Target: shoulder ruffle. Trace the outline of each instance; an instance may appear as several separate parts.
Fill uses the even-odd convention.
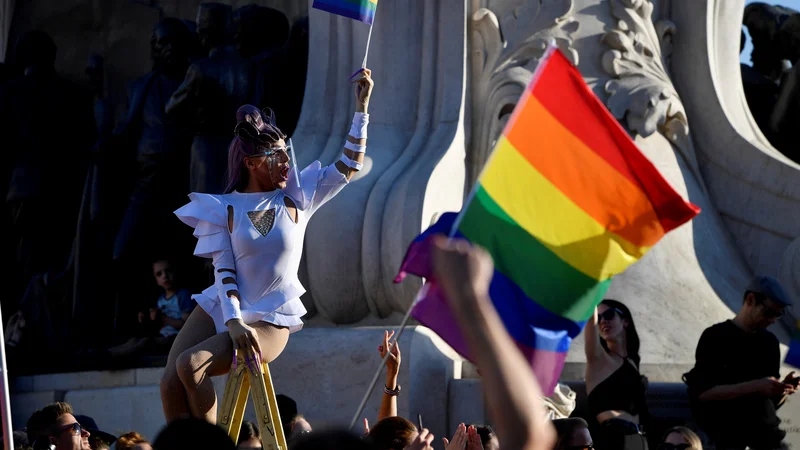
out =
[[[199,240],[193,254],[200,257],[211,258],[214,252],[230,249],[230,240],[227,229],[227,205],[222,196],[198,193],[193,193],[189,195],[191,202],[175,211],[176,216],[184,223],[195,228],[193,235]]]
[[[287,187],[283,190],[285,194],[291,198],[299,210],[306,210],[312,204],[319,180],[323,172],[322,164],[318,161],[314,161],[300,172],[301,184],[299,188],[295,176],[294,170],[290,171],[289,179],[287,181]]]
[[[199,221],[205,221],[223,227],[227,226],[227,217],[226,206],[227,204],[221,195],[216,195],[200,193],[189,193],[190,202],[174,212],[177,217],[183,222],[188,225],[196,228]]]

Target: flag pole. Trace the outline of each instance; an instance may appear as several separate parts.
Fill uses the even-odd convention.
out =
[[[373,391],[387,359],[391,355],[388,348],[387,353],[382,360],[351,422],[348,428],[349,430],[353,429],[365,407],[367,402]],[[407,325],[414,307],[421,298],[425,296],[428,285],[424,283],[405,315],[400,325],[395,337],[394,342],[398,341]],[[541,59],[534,75],[534,80],[538,79],[538,76],[544,63],[556,49],[556,45],[555,40],[551,40],[542,59]],[[449,239],[453,238],[463,218],[466,208],[464,207],[460,212],[455,221],[449,233]],[[366,64],[368,55],[372,31],[372,23],[367,42],[367,47],[362,65],[362,69],[366,68]],[[465,205],[468,205],[477,191],[478,182],[473,187],[469,194]],[[494,152],[491,153],[490,158],[494,157]]]
[[[301,185],[299,173],[297,165],[298,163],[296,157],[291,137],[288,140],[288,145],[291,153],[291,157],[293,164],[293,169],[296,181],[297,187],[301,189]]]
[[[387,347],[386,353],[373,377],[371,382],[348,428],[351,431],[358,421],[359,418],[365,407],[367,402],[373,391],[387,359],[391,356],[391,352]],[[417,295],[405,315],[394,338],[394,343],[398,342],[410,319],[412,310],[419,300],[424,296],[427,291],[427,286],[425,283],[420,289]]]
[[[372,33],[374,24],[374,18],[373,21],[370,25],[368,37],[366,45],[365,53],[361,68],[364,69],[366,68],[367,64],[368,57],[371,40]]]
[[[2,426],[3,438],[5,449],[9,450],[14,449],[13,438],[13,430],[11,414],[10,399],[8,381],[8,374],[5,353],[5,339],[3,325],[2,314],[0,314],[0,371],[2,374],[2,391],[0,391],[0,409],[2,413]]]

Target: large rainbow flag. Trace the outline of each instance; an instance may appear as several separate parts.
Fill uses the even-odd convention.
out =
[[[321,10],[353,19],[372,25],[376,12],[378,0],[314,0],[312,8]]]
[[[638,260],[668,232],[695,217],[700,210],[676,193],[584,82],[581,74],[558,50],[550,49],[515,109],[461,214],[448,213],[411,243],[396,283],[410,273],[428,279],[412,312],[414,318],[437,333],[457,351],[470,360],[470,354],[442,292],[438,288],[429,260],[431,234],[445,234],[466,239],[487,249],[494,259],[495,273],[489,290],[493,302],[509,333],[533,367],[544,393],[551,395],[560,375],[569,347],[603,297],[613,277]]]
[[[786,364],[791,365],[795,367],[800,368],[800,320],[798,320],[796,326],[795,330],[792,336],[789,347],[789,351],[786,357],[785,362]]]

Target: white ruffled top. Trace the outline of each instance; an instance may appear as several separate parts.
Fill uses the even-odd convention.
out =
[[[225,323],[234,318],[241,318],[246,324],[262,321],[288,327],[295,332],[302,327],[301,317],[307,313],[299,297],[306,291],[297,277],[302,254],[304,235],[309,220],[318,209],[337,194],[348,183],[347,178],[332,165],[324,167],[316,160],[301,172],[299,188],[292,171],[285,189],[259,193],[233,193],[221,195],[190,193],[191,202],[174,212],[180,220],[195,229],[194,234],[199,240],[193,254],[215,260],[215,275],[219,278],[217,266],[223,255],[232,255],[240,302],[221,294],[220,281],[192,297],[214,320],[218,333],[228,330]],[[291,198],[297,208],[298,222],[294,222],[284,202],[285,197]],[[233,228],[228,230],[228,206],[233,208]]]

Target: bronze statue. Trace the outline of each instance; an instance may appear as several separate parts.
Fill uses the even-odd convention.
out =
[[[800,117],[800,91],[798,91],[798,75],[796,66],[787,71],[788,62],[796,64],[800,57],[800,15],[790,8],[762,3],[753,3],[746,6],[743,23],[747,27],[752,39],[753,49],[751,58],[752,66],[742,64],[742,77],[745,94],[751,113],[762,132],[772,145],[788,157],[797,161],[799,157],[794,129]]]
[[[795,14],[787,19],[781,26],[775,38],[783,58],[791,62],[792,68],[783,72],[776,102],[770,117],[770,130],[774,137],[773,145],[785,155],[796,162],[800,163],[800,148],[797,144],[797,126],[800,121],[800,68],[798,64],[800,60],[800,14]]]
[[[743,85],[748,105],[755,120],[761,130],[770,141],[774,141],[774,137],[770,131],[769,122],[772,109],[777,99],[778,89],[777,82],[780,75],[780,57],[773,44],[781,11],[770,5],[759,3],[754,3],[746,6],[743,23],[748,28],[753,44],[753,50],[751,55],[752,65],[741,64]]]
[[[283,100],[287,109],[284,121],[278,123],[286,133],[291,136],[295,129],[299,120],[303,101],[306,82],[309,52],[309,17],[305,16],[297,21],[292,27],[288,44],[288,62],[283,73],[290,74],[289,80],[285,80],[286,90],[286,96]]]
[[[85,71],[88,78],[90,87],[94,96],[94,114],[97,133],[101,139],[110,135],[113,130],[113,113],[112,108],[107,99],[105,93],[105,84],[104,80],[105,74],[104,58],[100,54],[92,53],[89,58]]]
[[[305,77],[298,73],[292,65],[293,57],[288,46],[290,30],[290,24],[285,14],[276,9],[250,4],[238,9],[234,14],[235,44],[240,55],[251,60],[255,66],[255,103],[261,105],[270,107],[276,114],[278,126],[290,135],[295,127],[300,106],[292,103],[297,99],[296,87],[300,82],[305,83]]]
[[[167,122],[165,111],[167,102],[184,78],[193,44],[191,33],[183,22],[174,18],[165,18],[154,27],[151,37],[152,70],[132,83],[129,92],[129,107],[125,118],[111,136],[97,144],[96,161],[87,179],[74,259],[75,264],[74,301],[104,329],[93,332],[103,338],[110,338],[114,329],[124,336],[126,322],[134,317],[129,310],[136,311],[137,302],[150,300],[151,279],[148,270],[150,259],[181,241],[173,239],[171,232],[177,225],[171,219],[171,212],[180,205],[186,194],[189,136]],[[113,301],[96,304],[99,297],[108,292],[119,292],[116,309]],[[95,345],[111,345],[95,337]]]
[[[173,207],[180,202],[185,194],[185,170],[186,158],[183,150],[188,144],[187,138],[179,129],[168,122],[165,110],[167,103],[182,81],[187,69],[192,45],[191,34],[184,23],[174,18],[165,18],[155,27],[151,40],[151,48],[154,65],[152,71],[135,81],[131,90],[129,111],[126,120],[115,133],[121,139],[135,145],[135,170],[133,187],[114,246],[114,259],[123,259],[129,253],[141,253],[144,247],[159,247],[158,239],[154,239],[153,232],[163,228]]]
[[[19,276],[9,276],[14,286],[7,296],[16,302],[29,279],[36,273],[59,273],[66,267],[74,236],[79,203],[88,162],[88,155],[96,135],[93,116],[91,94],[61,77],[55,72],[56,45],[50,36],[40,31],[30,31],[21,36],[15,48],[16,65],[23,70],[23,76],[10,83],[5,89],[0,110],[0,133],[3,137],[5,148],[1,181],[11,222],[10,236],[15,250],[12,265],[20,271]]]
[[[190,66],[183,82],[171,98],[166,109],[168,117],[180,126],[195,134],[191,147],[190,177],[188,191],[210,193],[222,193],[228,146],[231,142],[235,113],[239,106],[254,102],[256,93],[254,64],[237,53],[236,49],[229,46],[228,31],[231,25],[232,11],[230,6],[217,3],[202,3],[199,9],[197,19],[198,33],[202,45],[208,52],[208,57],[194,62]]]

